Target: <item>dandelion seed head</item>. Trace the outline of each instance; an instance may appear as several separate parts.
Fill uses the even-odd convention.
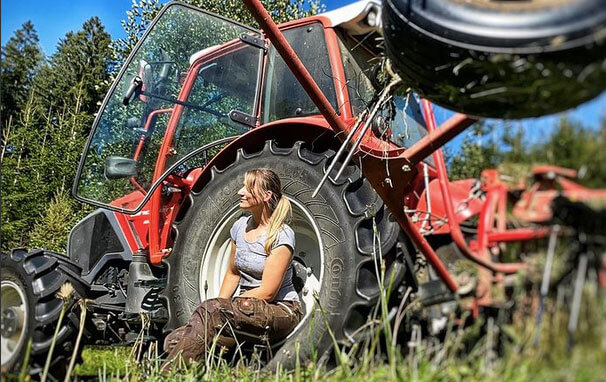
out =
[[[73,285],[69,282],[65,282],[61,287],[58,293],[57,292],[57,297],[65,301],[69,300],[73,295],[75,291]]]

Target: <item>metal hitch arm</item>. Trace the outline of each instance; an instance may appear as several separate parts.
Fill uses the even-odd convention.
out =
[[[360,166],[364,175],[381,198],[401,227],[409,236],[451,291],[455,292],[459,288],[441,260],[435,253],[425,239],[416,229],[404,211],[403,199],[411,180],[416,174],[416,167],[419,162],[438,148],[453,138],[478,119],[459,114],[454,122],[447,128],[431,132],[423,139],[408,149],[399,148],[389,150],[379,147],[362,147],[363,154],[359,152],[354,153],[355,158],[360,160]],[[353,127],[348,125],[337,114],[330,103],[281,32],[259,0],[243,0],[245,5],[285,62],[336,134],[344,139]]]

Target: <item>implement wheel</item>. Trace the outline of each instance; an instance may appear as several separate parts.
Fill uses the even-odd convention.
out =
[[[422,96],[444,107],[473,115],[498,118],[514,118],[533,117],[553,113],[571,108],[596,96],[606,88],[606,7],[603,0],[539,0],[517,1],[487,0],[383,0],[383,26],[387,52],[402,78]]]

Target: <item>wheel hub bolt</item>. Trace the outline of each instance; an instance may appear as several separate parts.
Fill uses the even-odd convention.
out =
[[[313,272],[312,271],[311,267],[307,267],[306,272],[307,270],[307,276],[311,276]]]
[[[17,319],[18,315],[14,308],[6,308],[2,313],[1,333],[3,337],[8,337],[15,333],[17,329]]]

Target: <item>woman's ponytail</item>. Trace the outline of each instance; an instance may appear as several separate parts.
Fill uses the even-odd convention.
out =
[[[282,194],[277,203],[275,208],[272,213],[267,231],[267,239],[265,245],[265,250],[268,255],[270,254],[273,246],[285,222],[290,221],[292,215],[292,211],[290,201]]]
[[[271,192],[271,197],[267,203],[270,214],[269,222],[267,230],[267,237],[265,245],[265,252],[269,255],[285,222],[290,221],[292,214],[291,205],[288,199],[282,194],[280,177],[273,171],[266,168],[260,168],[247,171],[244,182],[246,186],[257,200],[261,200],[265,192]]]

